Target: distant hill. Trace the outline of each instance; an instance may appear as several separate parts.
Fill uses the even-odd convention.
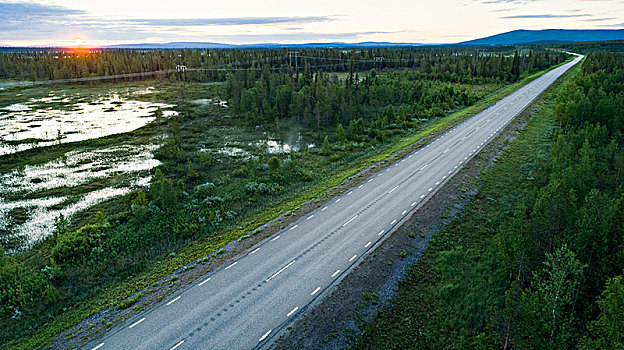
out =
[[[269,43],[247,44],[239,44],[241,45],[209,42],[172,42],[168,43],[152,43],[126,44],[106,46],[106,48],[133,49],[176,49],[189,48],[212,49],[233,49],[256,48],[288,48],[292,49],[301,48],[326,48],[330,47],[337,48],[358,48],[381,47],[395,47],[420,46],[423,44],[413,43],[372,42],[350,43],[337,42],[325,43],[314,43],[292,44]]]
[[[512,45],[541,44],[549,44],[579,42],[620,40],[624,40],[624,29],[616,30],[573,30],[551,29],[545,30],[517,30],[474,40],[458,43],[458,45],[475,46],[489,46]]]

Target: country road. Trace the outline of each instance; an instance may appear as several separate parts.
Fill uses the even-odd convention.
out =
[[[88,344],[87,349],[243,349],[264,348],[300,314],[354,266],[363,255],[370,251],[404,219],[489,142],[515,117],[561,75],[584,57],[578,55],[574,60],[547,73],[457,126],[423,147],[362,182],[281,231],[266,239],[231,261],[145,312],[140,313],[107,333],[105,337]]]

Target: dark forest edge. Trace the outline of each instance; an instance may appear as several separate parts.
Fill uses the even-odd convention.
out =
[[[544,51],[527,51],[506,56],[493,53],[474,57],[472,49],[455,56],[446,50],[410,53],[405,60],[403,50],[385,50],[388,57],[397,57],[396,65],[412,65],[406,71],[397,71],[389,59],[379,71],[362,72],[375,62],[357,62],[347,59],[331,65],[328,69],[346,73],[343,79],[320,70],[313,72],[314,62],[302,62],[301,73],[289,65],[279,69],[269,64],[255,64],[223,76],[200,75],[192,77],[181,74],[169,77],[173,81],[195,79],[199,81],[225,79],[225,92],[237,117],[231,122],[250,127],[260,124],[277,129],[284,123],[300,124],[320,146],[291,154],[271,157],[260,154],[243,163],[225,167],[217,165],[209,156],[197,150],[196,141],[210,124],[194,111],[185,107],[183,84],[180,93],[180,116],[158,122],[170,137],[156,155],[163,164],[155,171],[149,190],[136,192],[121,199],[113,212],[97,214],[95,220],[76,229],[61,217],[56,221],[56,234],[27,253],[0,258],[2,284],[0,291],[2,329],[0,338],[4,344],[42,329],[41,333],[20,343],[25,347],[41,346],[61,332],[92,313],[107,307],[121,307],[125,298],[192,260],[213,252],[227,242],[240,237],[264,222],[331,187],[375,161],[387,156],[396,146],[443,129],[449,122],[442,117],[452,112],[450,121],[467,117],[464,108],[484,100],[489,103],[508,91],[500,88],[522,78],[527,82],[531,73],[563,62],[565,55]],[[123,58],[133,53],[124,52],[121,59],[106,54],[103,60],[114,66],[117,58],[121,67],[134,60]],[[125,278],[139,274],[143,278],[134,283],[124,283]],[[163,266],[154,267],[154,260],[163,260]],[[110,293],[114,293],[98,299],[98,293]],[[200,59],[202,55],[190,52],[190,56]],[[326,58],[328,50],[318,55]],[[145,59],[140,53],[135,60]]]
[[[624,172],[624,86],[624,54],[593,53],[588,55],[582,67],[574,68],[570,78],[546,96],[545,103],[492,167],[481,175],[477,193],[462,215],[435,236],[421,259],[409,269],[391,306],[362,328],[363,335],[353,347],[360,349],[448,348],[453,349],[540,349],[544,348],[621,349],[624,345],[623,307],[624,303],[624,197],[622,179]]]

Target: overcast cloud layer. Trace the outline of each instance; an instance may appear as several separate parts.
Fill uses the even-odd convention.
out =
[[[88,44],[98,45],[122,43],[186,41],[214,41],[234,44],[268,42],[298,43],[303,42],[343,41],[347,42],[378,41],[432,43],[455,42],[517,29],[611,29],[624,28],[624,0],[475,0],[397,1],[345,0],[339,1],[319,0],[307,3],[278,0],[244,0],[218,1],[192,0],[138,2],[123,0],[94,1],[90,0],[54,0],[16,1],[0,0],[0,45],[21,45],[72,44],[79,38]]]

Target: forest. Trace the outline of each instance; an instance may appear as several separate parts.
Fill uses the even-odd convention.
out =
[[[345,52],[333,49],[299,52],[294,63],[284,50],[229,50],[48,52],[12,53],[0,55],[0,77],[25,80],[52,79],[160,70],[179,64],[195,67],[223,67],[218,69],[169,75],[162,84],[179,83],[177,99],[180,115],[166,119],[157,113],[153,127],[168,137],[154,156],[163,163],[154,170],[149,188],[136,191],[99,211],[86,223],[77,225],[61,215],[56,219],[54,235],[27,251],[10,255],[0,254],[0,343],[5,344],[36,332],[79,303],[96,297],[100,292],[140,274],[155,261],[165,260],[197,240],[205,247],[203,254],[212,253],[224,240],[241,238],[230,234],[252,218],[316,186],[322,186],[326,179],[388,149],[400,139],[425,129],[444,116],[476,103],[507,86],[567,59],[565,54],[540,49],[519,51],[512,48],[483,49],[473,48],[441,49],[378,49]],[[618,73],[599,70],[567,87],[571,94],[583,95],[587,102],[560,107],[561,138],[576,133],[579,140],[588,135],[592,136],[586,152],[613,157],[590,169],[551,170],[561,176],[544,195],[573,195],[580,211],[587,200],[591,204],[607,197],[612,199],[614,218],[617,212],[615,194],[607,191],[607,187],[583,188],[586,192],[573,192],[580,183],[567,183],[568,175],[609,170],[615,175],[614,162],[622,157],[616,142],[619,135],[606,126],[608,113],[622,108],[620,99],[609,97],[619,86],[616,79],[603,79]],[[236,163],[221,164],[197,148],[216,122],[272,130],[295,125],[319,146],[279,155],[258,154]],[[200,82],[223,81],[218,87],[220,96],[226,96],[232,115],[219,119],[197,112],[186,103],[186,93],[202,94]],[[567,227],[555,227],[550,241],[538,242],[540,251],[551,251]],[[603,126],[589,126],[587,121],[572,117],[577,110],[584,110]],[[609,55],[592,57],[588,65],[600,67],[613,59]],[[601,265],[598,250],[593,256],[583,256],[582,264]],[[523,262],[522,280],[538,261]],[[566,156],[576,160],[575,145],[565,146]],[[596,185],[609,186],[620,180],[614,175]],[[590,279],[587,272],[586,286],[605,282]],[[111,305],[108,299],[104,305],[94,306],[89,313]],[[17,161],[19,154],[4,157],[8,161]],[[124,304],[117,300],[113,307],[129,307]]]
[[[506,151],[495,167],[485,173],[475,198],[462,215],[436,236],[422,259],[411,267],[401,286],[395,303],[364,328],[364,336],[355,347],[397,349],[409,348],[622,349],[624,345],[622,306],[624,302],[624,194],[623,190],[624,158],[624,54],[597,52],[588,55],[581,68],[564,81],[535,116],[516,144]],[[426,320],[417,315],[430,315]],[[438,275],[430,277],[432,269]]]

